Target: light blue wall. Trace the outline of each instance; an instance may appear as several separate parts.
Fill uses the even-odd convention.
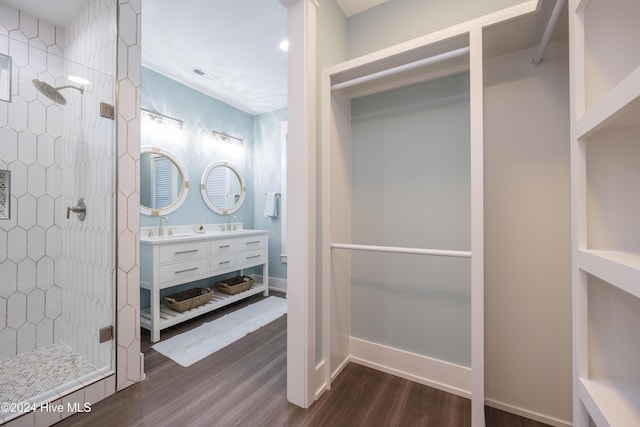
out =
[[[352,241],[357,244],[470,251],[470,167],[469,74],[465,73],[358,99],[352,100],[352,184]],[[352,257],[352,336],[470,367],[470,261],[466,259],[360,252],[353,252]]]
[[[238,168],[246,183],[253,183],[253,116],[221,102],[146,68],[142,68],[141,81],[141,107],[167,115],[183,121],[183,141],[170,141],[159,139],[150,143],[166,149],[176,156],[185,167],[190,181],[189,193],[183,205],[174,212],[167,215],[170,225],[193,224],[199,223],[204,218],[204,223],[221,223],[226,221],[226,217],[216,214],[205,205],[200,192],[200,182],[202,174],[209,164],[219,161],[228,161]],[[231,159],[224,150],[212,146],[211,142],[202,137],[204,133],[213,130],[242,139],[244,144],[244,155]],[[254,191],[253,186],[247,184],[247,193],[243,205],[234,215],[248,228],[254,228],[253,217]],[[141,226],[156,226],[158,222],[157,218],[141,215]],[[143,140],[142,145],[149,145],[148,141]]]
[[[254,144],[253,148],[254,166],[254,176],[253,185],[255,194],[254,215],[254,227],[258,229],[269,230],[269,275],[272,277],[287,278],[286,264],[281,261],[280,256],[283,252],[281,243],[282,219],[282,207],[281,199],[277,199],[278,216],[274,218],[264,218],[265,194],[270,192],[277,193],[283,193],[283,185],[281,177],[281,123],[287,120],[287,109],[277,110],[277,111],[256,116],[254,122]]]
[[[286,264],[281,263],[281,215],[273,219],[263,218],[265,192],[282,192],[281,171],[280,122],[287,119],[287,108],[256,116],[248,114],[148,69],[142,68],[141,99],[142,108],[155,111],[183,121],[184,141],[168,141],[159,137],[153,144],[172,152],[186,168],[190,183],[190,189],[184,204],[174,212],[167,215],[170,225],[195,224],[204,218],[206,223],[223,223],[226,218],[211,211],[203,202],[199,187],[202,173],[211,162],[227,161],[237,166],[245,181],[247,193],[243,206],[233,215],[248,228],[269,230],[269,273],[271,277],[287,279]],[[210,142],[202,137],[202,132],[214,130],[243,139],[244,156],[238,157],[211,146]],[[159,219],[141,214],[141,226],[157,226]]]

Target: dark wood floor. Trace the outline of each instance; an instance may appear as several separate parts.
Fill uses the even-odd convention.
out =
[[[142,349],[145,355],[145,368],[147,379],[93,405],[91,413],[78,414],[61,422],[55,426],[123,426],[217,426],[304,426],[315,427],[399,426],[470,427],[470,401],[466,399],[354,364],[349,364],[334,382],[332,390],[327,392],[306,411],[286,401],[286,315],[229,346],[187,368],[182,367],[151,349],[148,334],[143,334]],[[487,407],[486,418],[488,427],[541,427],[545,425]],[[176,326],[162,333],[163,339],[195,327],[203,321],[209,321],[225,313],[216,312],[199,319]],[[230,310],[237,309],[262,297],[255,297],[250,300],[234,305]]]

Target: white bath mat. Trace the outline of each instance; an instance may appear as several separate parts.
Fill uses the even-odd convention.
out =
[[[198,327],[186,332],[155,344],[151,347],[156,351],[170,358],[182,366],[187,367],[196,362],[221,349],[287,313],[287,303],[285,299],[276,297],[270,297],[261,301],[235,311],[213,321],[205,323]]]

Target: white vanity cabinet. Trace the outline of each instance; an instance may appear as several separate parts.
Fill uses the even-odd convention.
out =
[[[259,230],[245,230],[237,232],[206,234],[192,233],[174,236],[141,238],[141,278],[140,287],[150,292],[151,306],[141,310],[141,326],[151,332],[151,342],[159,342],[161,330],[234,302],[259,293],[268,294],[268,232]],[[169,309],[161,303],[160,290],[207,278],[213,279],[206,285],[215,291],[212,299],[206,304],[181,313]],[[222,294],[215,289],[215,276],[235,272],[241,275],[243,269],[262,265],[263,283],[255,283],[249,290],[233,295]]]

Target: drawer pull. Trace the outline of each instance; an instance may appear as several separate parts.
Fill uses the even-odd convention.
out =
[[[229,244],[225,245],[220,245],[219,247],[220,249],[225,248],[227,248],[231,246],[232,245]]]
[[[178,255],[188,253],[194,253],[198,251],[198,249],[193,249],[191,250],[177,251],[176,250],[175,255]]]
[[[247,259],[251,259],[258,258],[262,255],[252,255],[254,256],[249,256],[245,258]]]
[[[249,242],[246,242],[247,245],[256,244],[260,243],[260,241],[253,241]]]
[[[225,260],[227,261],[223,261],[219,262],[219,265],[229,264],[231,261],[229,260]]]
[[[196,267],[192,268],[176,271],[175,274],[183,273],[197,270],[198,268],[199,267]]]

